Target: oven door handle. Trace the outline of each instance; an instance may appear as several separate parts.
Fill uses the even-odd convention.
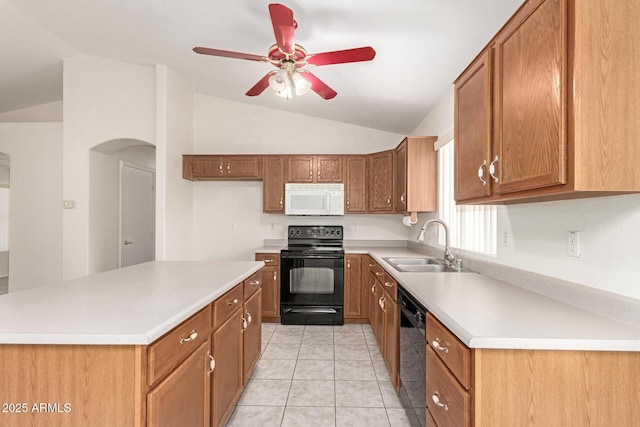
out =
[[[336,314],[337,310],[329,308],[287,308],[283,310],[283,314],[292,313],[297,313],[318,314]]]
[[[341,254],[298,254],[286,254],[282,253],[281,256],[282,259],[343,259],[345,255]]]

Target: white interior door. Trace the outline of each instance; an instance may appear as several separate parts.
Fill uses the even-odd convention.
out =
[[[120,173],[120,268],[149,261],[155,260],[155,172],[140,166],[126,162],[121,162]]]

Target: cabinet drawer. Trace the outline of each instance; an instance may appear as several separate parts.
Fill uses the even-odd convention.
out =
[[[257,261],[261,261],[265,262],[265,266],[267,267],[274,266],[279,266],[280,257],[279,253],[256,253],[255,256],[255,260]]]
[[[453,334],[433,316],[429,314],[427,317],[426,328],[426,334],[429,345],[455,376],[466,389],[470,389],[470,363],[471,351]]]
[[[398,301],[397,300],[397,283],[393,277],[391,276],[386,272],[385,271],[382,277],[382,283],[384,286],[385,291],[391,296],[394,302]]]
[[[374,261],[373,262],[373,266],[371,269],[372,273],[379,282],[382,283],[384,279],[385,272],[383,268],[378,264]]]
[[[431,347],[427,347],[426,370],[426,392],[427,404],[430,412],[439,427],[466,427],[470,426],[471,399],[469,393],[458,383],[456,379],[447,369]]]
[[[241,307],[244,301],[244,296],[243,284],[239,284],[226,293],[214,301],[213,306],[213,328],[215,329],[221,325],[237,308]]]
[[[243,281],[243,286],[244,300],[246,300],[258,290],[261,286],[261,269],[252,275],[248,278]]]
[[[205,308],[173,329],[148,347],[148,356],[149,376],[148,380],[150,385],[168,373],[201,344],[207,340],[211,330],[211,307],[210,305]]]

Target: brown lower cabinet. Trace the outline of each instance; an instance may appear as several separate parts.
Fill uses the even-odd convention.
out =
[[[368,255],[352,254],[345,254],[344,296],[344,318],[346,323],[366,323],[368,320],[368,312],[369,300],[367,287],[369,272],[366,266]]]
[[[258,289],[244,304],[243,309],[243,385],[247,384],[258,362],[261,352],[262,318],[261,320],[262,290]]]
[[[261,271],[262,303],[262,321],[280,323],[280,258],[278,253],[255,253],[255,261],[263,261],[265,264]]]
[[[383,268],[370,257],[367,258],[369,277],[367,287],[369,291],[369,320],[392,382],[395,388],[399,390],[400,384],[399,367],[400,362],[399,329],[399,309],[396,302],[397,283],[385,272]]]
[[[209,419],[210,379],[209,373],[210,365],[210,341],[207,340],[164,380],[147,395],[147,427],[177,426],[182,425],[209,427]]]

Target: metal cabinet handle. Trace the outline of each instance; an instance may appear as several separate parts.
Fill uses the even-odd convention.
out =
[[[379,272],[375,272],[375,275],[378,276],[382,276],[383,273]]]
[[[280,197],[280,202],[279,200],[280,206],[281,208],[283,205],[283,197]]]
[[[238,299],[236,298],[232,299],[234,300],[228,300],[227,303],[229,305],[233,305],[238,303]]]
[[[309,177],[312,177],[313,175],[313,171],[311,168],[309,171]]]
[[[383,295],[379,300],[379,305],[383,312],[385,311],[385,305],[386,299]]]
[[[273,281],[276,282],[277,280],[277,272],[274,271],[273,276]]]
[[[496,155],[494,160],[490,163],[489,170],[490,175],[493,179],[495,183],[498,183],[498,177],[496,177],[496,168],[495,164],[499,162],[499,159],[497,155]]]
[[[249,313],[248,310],[245,311],[247,316],[246,318],[249,325],[252,323],[252,317],[250,313]]]
[[[208,350],[207,355],[210,360],[209,364],[210,368],[211,369],[207,372],[207,376],[209,376],[214,372],[216,363],[215,360],[209,351]]]
[[[244,317],[242,317],[242,328],[243,332],[246,330],[248,326],[248,322],[246,318]]]
[[[263,262],[268,263],[270,263],[274,261],[273,259],[266,259],[264,260],[263,261]]]
[[[387,200],[387,203],[390,207],[391,205],[392,198],[390,195]]]
[[[432,395],[432,399],[435,405],[442,408],[446,411],[448,411],[448,405],[440,401],[439,394],[439,392],[437,391]]]
[[[393,287],[393,283],[391,282],[384,282],[384,285],[387,287]]]
[[[320,169],[318,169],[317,172],[317,177],[320,178]]]
[[[124,245],[128,245],[133,244],[133,241],[125,240],[123,241]]]
[[[230,171],[230,162],[228,162],[227,165],[227,172],[229,175]]]
[[[351,199],[347,198],[346,203],[347,207],[351,206],[350,205],[350,200]]]
[[[376,284],[372,284],[374,285],[371,287],[371,293],[374,294],[375,294],[375,290]]]
[[[406,206],[405,197],[405,193],[403,193],[400,198],[400,199],[402,203],[402,204]]]
[[[487,182],[484,178],[484,168],[486,168],[487,163],[485,159],[483,162],[478,169],[478,170],[477,174],[479,179],[482,183],[483,186],[486,186]]]
[[[255,286],[260,285],[260,281],[258,280],[253,280],[255,281],[250,281],[250,285]]]
[[[446,347],[441,346],[439,339],[440,338],[435,338],[435,340],[431,343],[433,348],[439,351],[441,351],[445,353],[445,354],[449,352],[448,348]]]
[[[350,269],[350,258],[347,262],[347,268]]]
[[[198,335],[197,331],[194,328],[188,337],[180,339],[180,344],[184,344],[184,343],[192,341],[196,339]]]
[[[220,161],[219,166],[219,170],[220,176],[223,176],[223,163],[224,162]]]
[[[372,268],[376,265],[372,264],[367,265],[371,268]]]

